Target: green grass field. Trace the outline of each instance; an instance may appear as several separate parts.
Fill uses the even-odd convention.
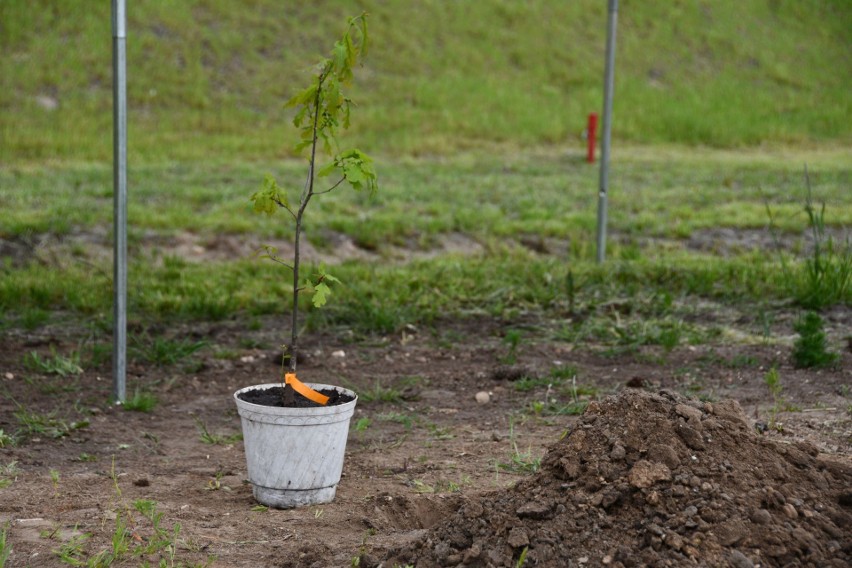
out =
[[[502,0],[458,2],[393,0],[384,2],[331,0],[282,4],[274,0],[171,2],[160,0],[128,4],[128,76],[132,162],[205,160],[212,155],[230,159],[265,160],[290,155],[289,115],[280,104],[304,84],[310,67],[342,31],[345,17],[369,10],[374,46],[355,88],[359,117],[351,134],[356,144],[388,156],[448,156],[464,150],[509,152],[532,146],[579,145],[588,113],[600,110],[607,2],[594,0],[521,2]],[[756,0],[747,4],[730,0],[719,2],[644,3],[627,1],[620,4],[615,104],[614,136],[617,143],[666,143],[735,147],[763,144],[849,144],[852,131],[852,104],[849,97],[852,11],[845,0]],[[111,32],[109,3],[68,0],[60,3],[0,1],[0,101],[0,162],[63,160],[109,160],[111,155]]]
[[[287,187],[300,188],[306,168],[289,150],[295,139],[282,103],[305,83],[310,62],[327,51],[348,16],[365,6],[371,13],[372,51],[354,86],[353,130],[346,137],[377,157],[381,188],[375,197],[344,191],[318,199],[309,214],[308,239],[328,254],[341,234],[372,260],[341,259],[331,270],[344,281],[327,310],[310,310],[309,323],[385,332],[450,316],[487,314],[509,320],[526,311],[553,317],[625,298],[672,329],[698,300],[736,304],[755,313],[791,299],[808,306],[817,282],[809,281],[805,164],[815,200],[826,205],[823,221],[838,245],[821,269],[840,282],[818,307],[852,303],[847,273],[852,260],[842,240],[852,222],[850,66],[848,60],[852,11],[842,1],[621,4],[607,265],[593,263],[598,169],[583,162],[582,130],[588,113],[600,109],[606,2],[303,2],[284,12],[279,3],[265,0],[241,3],[210,0],[195,3],[134,2],[129,10],[130,182],[130,308],[134,318],[219,319],[287,311],[287,274],[247,254],[194,263],[167,245],[187,233],[202,243],[225,237],[248,243],[287,238],[292,229],[283,217],[264,218],[252,213],[249,197],[268,171]],[[0,303],[5,325],[30,327],[50,321],[48,313],[110,317],[111,267],[109,255],[92,255],[93,241],[109,243],[112,220],[110,27],[108,3],[0,2],[0,111],[0,244],[29,253],[8,256],[0,268]],[[460,238],[470,250],[445,252],[441,243]],[[64,245],[48,250],[37,244],[49,238]],[[596,330],[564,330],[574,338]],[[783,252],[770,250],[775,238],[783,241]],[[759,246],[736,240],[742,234]]]

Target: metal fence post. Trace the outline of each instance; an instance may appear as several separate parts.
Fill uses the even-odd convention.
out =
[[[602,121],[602,141],[597,226],[597,262],[602,264],[605,258],[607,225],[608,214],[607,209],[607,203],[609,180],[609,168],[611,137],[615,56],[616,30],[618,4],[618,0],[609,0],[608,22],[604,91],[604,105]]]
[[[113,301],[114,323],[113,368],[113,392],[115,401],[120,404],[126,400],[126,359],[127,325],[126,303],[127,293],[127,108],[126,85],[126,13],[125,0],[112,0],[113,60],[113,125],[114,221],[114,264],[113,279],[114,297]]]

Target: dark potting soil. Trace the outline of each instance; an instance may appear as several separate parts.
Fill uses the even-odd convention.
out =
[[[285,407],[282,397],[284,391],[283,387],[274,387],[267,389],[255,389],[244,392],[237,396],[242,400],[254,404],[275,407]],[[344,404],[351,401],[355,398],[334,389],[320,389],[316,391],[330,398],[325,406],[335,406]],[[299,408],[307,408],[323,406],[308,399],[298,393],[295,393],[293,404],[286,407]]]

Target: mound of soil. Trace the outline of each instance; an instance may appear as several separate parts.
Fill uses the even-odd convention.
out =
[[[641,566],[845,566],[852,566],[852,467],[819,456],[816,448],[804,442],[785,444],[766,440],[757,433],[735,401],[704,403],[666,391],[651,393],[631,389],[590,405],[576,428],[546,453],[540,472],[507,490],[492,492],[465,502],[454,515],[429,530],[424,536],[390,552],[384,566],[412,563],[419,568],[454,566]]]

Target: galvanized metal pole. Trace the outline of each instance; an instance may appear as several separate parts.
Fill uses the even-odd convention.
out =
[[[127,295],[127,107],[126,84],[126,11],[125,0],[112,0],[113,57],[114,147],[114,265],[113,277],[114,297],[113,395],[116,402],[121,403],[126,400],[126,359],[127,325],[126,301]]]
[[[602,139],[597,226],[597,263],[603,263],[605,259],[607,224],[608,215],[607,208],[607,202],[609,182],[609,170],[614,80],[616,29],[618,5],[618,0],[609,0],[608,22],[604,90],[604,105],[602,123]]]

